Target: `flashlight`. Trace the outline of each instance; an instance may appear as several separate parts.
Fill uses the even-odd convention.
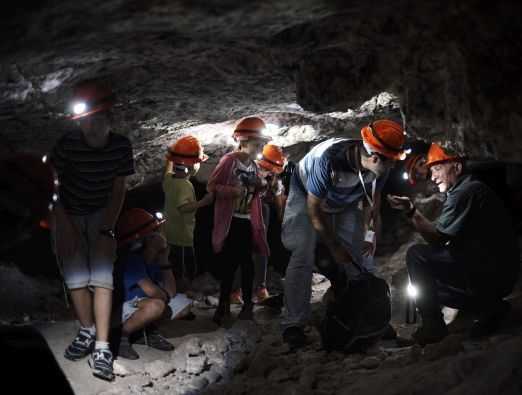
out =
[[[84,113],[87,109],[87,106],[85,102],[78,102],[73,105],[73,112],[75,115],[79,115]]]
[[[404,180],[408,180],[409,179],[409,175],[408,172],[403,172],[402,177]]]
[[[162,221],[164,217],[162,213],[160,212],[156,212],[155,215],[156,218],[161,221],[161,219]]]
[[[46,163],[48,158],[47,155],[43,155],[42,158],[42,162],[45,164]]]
[[[407,299],[406,304],[406,318],[405,320],[406,324],[413,324],[417,322],[417,317],[416,300],[419,295],[419,291],[417,287],[409,281],[406,290]]]

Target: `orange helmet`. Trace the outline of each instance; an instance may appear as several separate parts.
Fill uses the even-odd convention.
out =
[[[375,121],[366,126],[361,129],[361,134],[364,142],[374,151],[388,158],[395,160],[403,160],[405,157],[403,146],[405,139],[403,128],[396,122],[384,119]]]
[[[30,225],[37,225],[48,226],[48,217],[58,199],[58,178],[46,155],[42,156],[31,154],[23,153],[10,156],[0,161],[0,178],[2,182],[3,195],[5,199],[1,204],[6,213],[1,216],[7,224],[8,217],[16,221],[20,221]]]
[[[419,162],[425,159],[425,155],[415,154],[417,155],[412,155],[407,158],[405,162],[405,176],[404,178],[408,180],[411,185],[415,185],[417,181],[417,176],[415,168]]]
[[[453,161],[459,161],[462,159],[457,155],[451,155],[446,152],[441,146],[435,143],[432,143],[428,152],[427,160],[426,165],[430,168],[435,165],[442,163]]]
[[[266,129],[266,125],[264,121],[260,118],[256,117],[248,117],[241,120],[236,126],[234,131],[233,136],[236,141],[246,141],[252,138],[264,139],[265,140],[270,140],[270,137],[263,134],[264,130]]]
[[[105,80],[87,80],[76,84],[73,89],[72,108],[73,115],[69,118],[74,120],[86,117],[98,112],[106,111],[114,105],[115,101],[115,97],[113,93],[112,88],[109,82]]]
[[[121,245],[130,241],[137,240],[151,234],[161,226],[165,221],[162,214],[158,213],[154,216],[142,209],[138,208],[133,208],[122,213],[118,221],[116,229],[118,244]]]
[[[205,161],[209,158],[203,151],[203,147],[197,138],[191,135],[182,137],[168,147],[168,150],[166,155],[166,159],[177,164],[186,165],[191,165]]]
[[[263,149],[261,157],[258,161],[259,166],[268,171],[278,174],[282,173],[286,160],[283,153],[282,149],[278,146],[271,144],[266,144]]]

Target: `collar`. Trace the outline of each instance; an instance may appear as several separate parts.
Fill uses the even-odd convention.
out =
[[[454,192],[457,188],[463,184],[468,182],[471,180],[472,176],[468,174],[464,174],[459,177],[456,182],[447,192],[447,194]]]

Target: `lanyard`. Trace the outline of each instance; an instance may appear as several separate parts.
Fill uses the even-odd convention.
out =
[[[359,171],[358,175],[361,182],[362,187],[367,200],[370,205],[370,206],[373,210],[374,205],[374,201],[376,190],[376,188],[377,178],[374,179],[372,183],[372,193],[371,198],[367,191],[365,185],[362,175],[363,174]]]

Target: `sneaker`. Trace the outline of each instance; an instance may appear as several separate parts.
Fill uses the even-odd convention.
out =
[[[253,306],[253,304],[244,304],[238,316],[238,319],[243,320],[250,320],[250,321],[254,319]]]
[[[244,304],[243,297],[242,299],[242,294],[241,290],[235,290],[237,291],[233,291],[230,296],[230,303],[233,304],[240,305]]]
[[[91,356],[89,360],[89,365],[93,371],[94,376],[107,381],[111,381],[114,379],[113,366],[113,357],[112,352],[108,349],[95,349]]]
[[[73,341],[64,352],[64,357],[72,361],[75,361],[87,356],[91,353],[94,348],[95,340],[95,335],[89,331],[83,328],[81,328]]]
[[[296,349],[302,347],[306,344],[306,336],[304,332],[303,328],[295,326],[293,327],[289,327],[284,330],[283,335],[283,341],[289,345],[290,349]]]
[[[269,298],[270,298],[270,295],[266,287],[262,287],[257,289],[256,294],[254,298],[253,302],[257,304],[263,302]]]
[[[130,360],[135,360],[139,359],[139,354],[135,351],[130,342],[129,338],[126,336],[122,336],[121,339],[119,348],[118,353],[118,359],[119,357]]]
[[[144,344],[152,348],[162,351],[172,351],[175,347],[164,337],[155,329],[149,329],[151,328],[145,330],[144,335],[143,334],[138,338],[136,339],[135,344]]]

